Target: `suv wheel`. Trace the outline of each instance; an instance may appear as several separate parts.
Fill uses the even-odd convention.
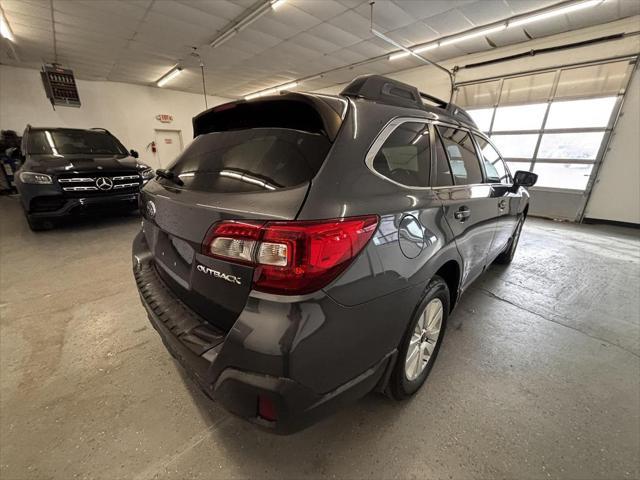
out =
[[[394,398],[399,400],[414,394],[422,385],[428,376],[437,356],[444,335],[449,309],[449,290],[444,280],[436,275],[429,284],[424,299],[420,304],[405,336],[400,346],[398,359],[390,381],[391,392]]]
[[[511,239],[504,251],[498,255],[494,261],[494,263],[501,264],[510,264],[515,254],[518,244],[522,228],[525,221],[526,216],[523,214],[516,227],[513,234]]]

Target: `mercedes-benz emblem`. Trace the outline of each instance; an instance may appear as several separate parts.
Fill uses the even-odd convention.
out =
[[[96,186],[101,190],[111,190],[113,187],[113,182],[110,178],[104,177],[98,177],[96,181]]]
[[[146,211],[149,218],[153,218],[155,216],[156,212],[156,207],[153,201],[148,201],[146,205]]]

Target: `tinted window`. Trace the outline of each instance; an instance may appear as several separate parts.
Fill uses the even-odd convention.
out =
[[[508,171],[505,166],[504,162],[496,150],[488,141],[481,137],[475,136],[477,142],[480,148],[483,159],[486,177],[486,181],[489,183],[496,183],[511,184],[511,178]]]
[[[330,141],[322,134],[283,128],[252,128],[243,130],[226,131],[209,133],[198,136],[175,161],[170,170],[182,180],[185,189],[213,192],[236,192],[267,191],[296,186],[306,182],[315,176],[328,152],[331,145]]]
[[[438,127],[444,144],[449,157],[451,168],[456,185],[483,183],[482,176],[479,163],[471,137],[467,132],[452,128],[446,128]]]
[[[54,129],[50,130],[33,130],[28,133],[27,152],[31,154],[59,155],[74,154],[103,154],[107,155],[112,154],[122,155],[127,153],[126,149],[111,135],[105,132],[99,131],[67,129]]]
[[[417,122],[406,122],[397,127],[384,143],[374,158],[373,167],[375,171],[388,178],[403,185],[422,187],[429,186],[430,160],[429,149],[430,149],[428,124]]]
[[[453,180],[450,165],[446,153],[439,134],[436,134],[436,173],[435,186],[448,186],[453,185]]]

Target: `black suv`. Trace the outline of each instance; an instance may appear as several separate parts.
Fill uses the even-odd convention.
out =
[[[204,391],[230,411],[272,431],[282,433],[297,431],[343,404],[377,389],[401,400],[417,391],[426,379],[439,350],[450,311],[469,284],[494,261],[510,263],[530,204],[526,187],[535,184],[536,175],[521,170],[512,177],[496,149],[462,109],[419,92],[416,88],[376,75],[356,79],[338,96],[294,92],[220,105],[193,118],[195,139],[167,170],[148,183],[141,194],[143,225],[133,244],[134,272],[143,305],[168,349],[194,377]]]
[[[23,136],[21,150],[14,153],[20,156],[21,165],[14,180],[31,230],[51,228],[55,219],[75,214],[84,214],[116,209],[135,210],[138,205],[138,196],[141,185],[154,175],[150,167],[137,161],[138,152],[127,150],[111,133],[104,129],[36,128],[27,125]]]

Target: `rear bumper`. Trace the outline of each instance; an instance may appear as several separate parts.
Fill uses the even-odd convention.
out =
[[[329,391],[319,393],[295,380],[285,376],[275,375],[273,365],[286,365],[289,361],[286,347],[280,355],[259,355],[245,348],[246,332],[237,324],[228,332],[223,332],[202,319],[177,298],[158,275],[143,235],[139,234],[134,241],[133,250],[134,274],[141,298],[151,323],[158,332],[166,347],[210,398],[220,402],[226,410],[274,433],[286,434],[301,430],[344,405],[352,402],[372,391],[385,375],[395,359],[395,350],[384,356],[378,362],[359,375]],[[258,400],[261,396],[268,398],[274,406],[276,421],[268,421],[258,415]]]

